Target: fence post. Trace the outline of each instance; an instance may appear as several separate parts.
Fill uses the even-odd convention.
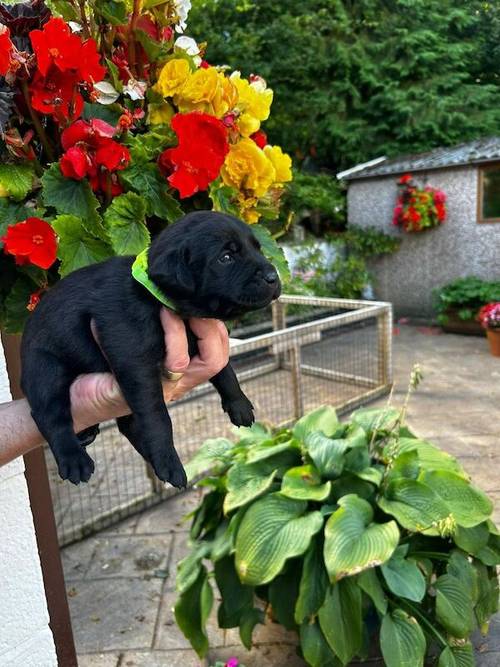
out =
[[[301,350],[300,343],[295,343],[295,345],[289,350],[291,365],[293,398],[294,404],[294,416],[297,420],[302,416],[304,412],[302,387],[301,366]]]
[[[393,321],[392,306],[388,305],[382,314],[377,316],[377,332],[378,354],[377,363],[378,361],[378,380],[382,386],[392,385],[393,380],[392,373],[392,337]]]

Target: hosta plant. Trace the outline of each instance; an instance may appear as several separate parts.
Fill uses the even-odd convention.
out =
[[[205,473],[199,484],[209,490],[192,516],[190,554],[179,564],[177,581],[178,597],[175,609],[176,621],[200,657],[208,651],[206,624],[214,602],[214,587],[221,601],[216,614],[220,628],[239,628],[242,643],[249,649],[256,624],[275,621],[298,634],[300,654],[311,667],[339,667],[379,647],[387,667],[420,667],[429,656],[441,667],[467,667],[475,664],[470,636],[477,629],[486,632],[491,615],[497,610],[498,592],[496,565],[500,563],[500,535],[491,519],[492,502],[472,484],[458,461],[426,440],[420,439],[404,425],[404,409],[360,409],[347,422],[340,423],[333,408],[322,407],[298,420],[293,427],[273,431],[261,423],[239,431],[235,443],[226,439],[207,440],[187,468],[191,479]]]

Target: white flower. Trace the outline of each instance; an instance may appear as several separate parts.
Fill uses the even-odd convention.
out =
[[[176,39],[174,44],[174,48],[180,49],[185,51],[189,55],[193,57],[195,64],[199,66],[201,62],[201,57],[199,56],[200,50],[196,42],[193,38],[183,35]]]
[[[191,0],[174,0],[174,4],[175,10],[177,14],[178,19],[178,23],[176,26],[176,31],[182,33],[186,29],[187,25],[186,21],[190,10],[192,5]]]
[[[145,93],[147,89],[147,83],[144,81],[140,81],[131,78],[128,82],[124,89],[124,94],[129,96],[133,101],[140,100],[144,99]]]
[[[105,105],[113,104],[118,98],[120,94],[113,86],[112,84],[106,81],[102,81],[94,85],[94,90],[98,92],[97,99],[98,103]]]
[[[69,21],[68,24],[70,27],[73,33],[78,33],[82,32],[82,26],[78,23],[73,21]]]

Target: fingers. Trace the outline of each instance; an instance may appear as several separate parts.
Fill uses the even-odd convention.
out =
[[[94,373],[79,376],[70,387],[71,409],[76,433],[99,422],[131,413],[124,399],[114,376],[109,373]]]
[[[173,372],[183,372],[189,367],[188,341],[185,326],[183,320],[170,310],[163,307],[160,312],[160,317],[164,333],[166,351],[165,368]]]

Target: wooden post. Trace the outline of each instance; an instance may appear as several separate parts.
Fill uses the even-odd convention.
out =
[[[43,448],[39,447],[24,455],[25,471],[43,577],[51,628],[56,648],[58,663],[61,667],[78,667],[64,578],[48,476]],[[20,337],[2,334],[2,338],[12,397],[16,399],[23,397],[20,385]]]

